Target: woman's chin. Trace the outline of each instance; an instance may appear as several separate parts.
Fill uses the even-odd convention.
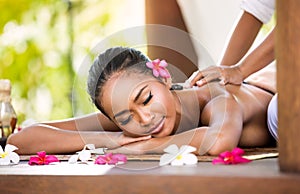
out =
[[[152,137],[157,138],[169,136],[171,135],[171,131],[170,133],[168,129],[164,129],[159,132],[160,133],[151,134]]]

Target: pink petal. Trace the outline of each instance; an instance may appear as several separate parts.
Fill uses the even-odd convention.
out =
[[[45,164],[47,164],[55,162],[59,162],[58,158],[57,157],[52,155],[49,155],[45,157]]]
[[[112,157],[112,158],[117,160],[119,162],[125,162],[123,163],[127,162],[127,157],[125,155],[121,154],[114,154]]]
[[[152,62],[147,62],[146,65],[147,67],[153,69],[153,65]]]
[[[37,152],[37,155],[41,158],[45,158],[46,154],[46,152],[44,151],[40,151],[42,152]]]
[[[160,62],[161,62],[160,59],[156,59],[152,61],[153,65],[155,66],[159,66]]]
[[[107,158],[104,156],[98,156],[95,161],[95,164],[101,164],[102,165],[107,163]]]
[[[159,71],[155,69],[153,69],[153,75],[156,77],[160,76],[159,75]]]
[[[225,158],[231,157],[232,155],[233,154],[229,151],[224,151],[226,152],[223,152],[218,156],[224,159]]]
[[[108,159],[110,159],[113,155],[113,153],[108,153],[103,156],[106,157]]]
[[[31,156],[28,163],[29,165],[33,165],[37,164],[38,165],[42,165],[43,163],[43,161],[39,158],[41,157],[35,156]]]
[[[107,160],[107,164],[117,164],[118,162],[118,158],[113,156],[115,155],[112,153],[107,153],[105,156]]]
[[[117,164],[118,162],[118,160],[114,158],[110,159],[107,163],[108,164]]]
[[[215,164],[225,164],[224,160],[223,159],[218,157],[218,158],[213,159],[212,163]]]
[[[160,68],[159,71],[160,76],[164,78],[170,78],[170,76],[169,72],[164,69]]]
[[[235,157],[233,162],[231,163],[235,164],[246,163],[251,162],[251,160],[241,157]]]
[[[164,67],[164,68],[168,66],[168,64],[165,60],[161,60],[163,61],[160,61],[160,65],[158,66]]]
[[[234,155],[236,155],[240,156],[244,154],[244,150],[243,150],[239,148],[234,148],[232,151],[233,156]]]

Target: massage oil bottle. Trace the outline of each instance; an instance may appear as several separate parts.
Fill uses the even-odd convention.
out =
[[[5,79],[0,79],[0,131],[0,138],[1,146],[4,147],[8,136],[13,133],[16,126],[17,120],[17,116],[13,107],[11,103],[11,84],[9,80]]]

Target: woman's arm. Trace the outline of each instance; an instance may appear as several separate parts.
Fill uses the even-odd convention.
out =
[[[234,97],[229,95],[230,96],[219,96],[210,101],[208,105],[204,109],[202,115],[202,121],[210,121],[210,122],[208,127],[201,127],[184,132],[176,135],[158,138],[153,138],[146,141],[137,142],[120,147],[109,151],[116,153],[135,154],[163,153],[165,148],[172,144],[176,144],[177,146],[186,145],[190,145],[197,148],[197,154],[202,155],[207,153],[211,155],[217,155],[222,152],[227,150],[231,150],[238,145],[241,134],[243,124],[242,111],[240,105],[235,101]]]
[[[139,141],[146,140],[152,137],[148,136],[141,137],[137,138],[134,138],[126,136],[121,132],[113,132],[79,131],[65,130],[42,124],[38,124],[23,128],[20,132],[10,135],[7,141],[7,143],[17,146],[19,149],[16,151],[20,154],[35,154],[36,152],[44,150],[48,153],[69,153],[77,151],[83,149],[85,144],[93,144],[97,147],[114,148],[134,142]]]
[[[114,123],[101,113],[97,113],[93,113],[79,117],[55,121],[42,122],[44,124],[58,128],[67,130],[88,131],[121,131]]]
[[[20,132],[13,134],[8,138],[7,143],[12,144],[18,147],[18,153],[23,154],[32,154],[43,150],[49,153],[68,153],[77,151],[83,149],[85,144],[93,144],[97,147],[115,148],[126,144],[151,138],[150,136],[135,138],[126,136],[109,120],[100,113],[96,114],[92,114],[87,116],[65,120],[43,123],[33,125],[23,128]],[[107,130],[111,132],[103,132]]]

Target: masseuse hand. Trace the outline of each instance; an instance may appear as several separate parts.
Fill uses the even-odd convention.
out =
[[[201,86],[205,85],[205,84],[218,79],[220,80],[220,84],[225,85],[229,83],[237,85],[240,85],[244,79],[241,71],[239,67],[240,66],[234,65],[236,66],[217,66],[209,67],[203,70],[196,73],[196,75],[193,74],[190,79],[190,86]]]

